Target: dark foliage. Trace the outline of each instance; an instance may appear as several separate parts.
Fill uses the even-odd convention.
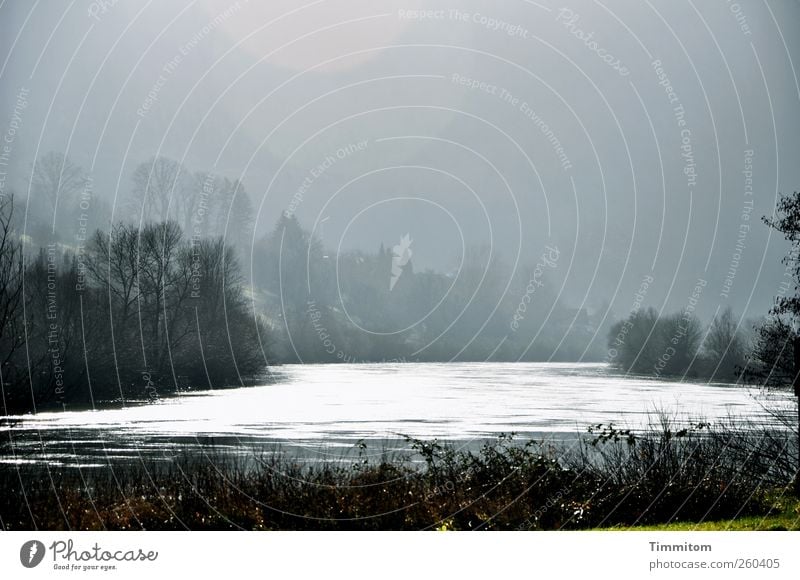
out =
[[[176,222],[151,223],[140,228],[124,224],[115,225],[108,234],[98,230],[79,254],[59,244],[50,243],[33,258],[23,256],[23,246],[10,227],[13,209],[10,201],[0,208],[0,244],[3,248],[0,281],[0,315],[4,316],[0,338],[4,412],[10,414],[63,405],[93,405],[105,401],[124,399],[146,400],[187,388],[214,388],[242,384],[267,368],[258,338],[266,333],[264,324],[248,309],[235,253],[219,239],[186,239]]]
[[[173,459],[112,466],[102,469],[52,469],[43,477],[43,467],[3,467],[0,489],[6,500],[0,508],[0,520],[7,529],[207,529],[360,530],[414,529],[505,530],[580,529],[605,526],[712,520],[766,513],[765,493],[784,488],[790,475],[776,465],[788,464],[789,448],[772,446],[777,437],[765,442],[758,431],[724,429],[666,421],[641,434],[620,430],[611,425],[596,425],[578,445],[569,450],[531,441],[517,442],[509,435],[485,444],[479,451],[468,451],[435,441],[409,440],[410,452],[370,459],[363,444],[356,455],[334,462],[304,464],[277,451],[238,459],[209,450],[201,455],[183,455]]]
[[[694,314],[686,311],[660,317],[653,308],[632,312],[627,319],[618,322],[612,326],[608,338],[610,362],[627,372],[657,376],[682,377],[701,377],[714,380],[735,382],[739,380],[747,364],[746,340],[731,310],[727,309],[713,319],[709,327],[704,331],[700,322]]]

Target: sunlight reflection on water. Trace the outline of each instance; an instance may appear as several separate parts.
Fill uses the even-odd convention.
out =
[[[12,461],[27,460],[44,452],[52,463],[68,463],[77,456],[154,455],[179,444],[213,445],[244,449],[270,442],[294,448],[314,449],[314,453],[337,453],[361,439],[393,449],[404,435],[427,439],[474,440],[508,432],[573,437],[591,424],[608,423],[634,428],[644,426],[650,413],[658,409],[684,420],[701,419],[712,422],[740,414],[750,419],[767,418],[755,390],[727,385],[669,381],[620,375],[602,364],[550,363],[405,363],[349,365],[289,365],[280,367],[281,381],[265,386],[203,392],[162,399],[159,403],[98,411],[67,411],[24,416],[22,424],[11,429],[16,451],[27,449]]]

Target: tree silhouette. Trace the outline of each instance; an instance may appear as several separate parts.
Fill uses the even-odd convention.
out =
[[[83,189],[86,183],[87,177],[84,171],[61,152],[49,152],[36,160],[31,178],[32,197],[44,206],[42,209],[49,214],[48,217],[51,222],[56,219],[59,207],[64,207],[71,216],[76,205],[78,193]]]
[[[198,187],[194,179],[178,161],[163,157],[156,157],[137,166],[133,175],[133,186],[128,204],[131,210],[130,220],[137,222],[142,214],[145,221],[160,222],[175,220],[184,230],[190,227],[196,201],[195,199]]]

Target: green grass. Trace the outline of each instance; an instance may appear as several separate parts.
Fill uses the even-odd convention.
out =
[[[765,515],[741,517],[734,519],[725,519],[716,521],[694,522],[676,522],[665,524],[627,527],[619,526],[598,529],[624,531],[800,531],[800,500],[787,496],[772,500],[772,504]]]

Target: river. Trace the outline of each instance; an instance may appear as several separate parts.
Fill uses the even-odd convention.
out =
[[[159,400],[155,403],[100,410],[50,412],[11,418],[17,424],[0,428],[4,443],[0,461],[7,463],[45,463],[56,466],[96,466],[146,457],[170,457],[187,449],[245,452],[277,446],[300,457],[339,458],[363,439],[372,450],[402,448],[403,437],[448,439],[466,444],[513,431],[523,438],[570,439],[592,424],[613,423],[621,427],[642,428],[658,409],[683,421],[701,418],[712,422],[735,416],[766,420],[757,391],[732,385],[679,381],[624,375],[602,364],[560,363],[384,363],[351,365],[288,365],[274,368],[274,380],[262,386],[191,393]]]

